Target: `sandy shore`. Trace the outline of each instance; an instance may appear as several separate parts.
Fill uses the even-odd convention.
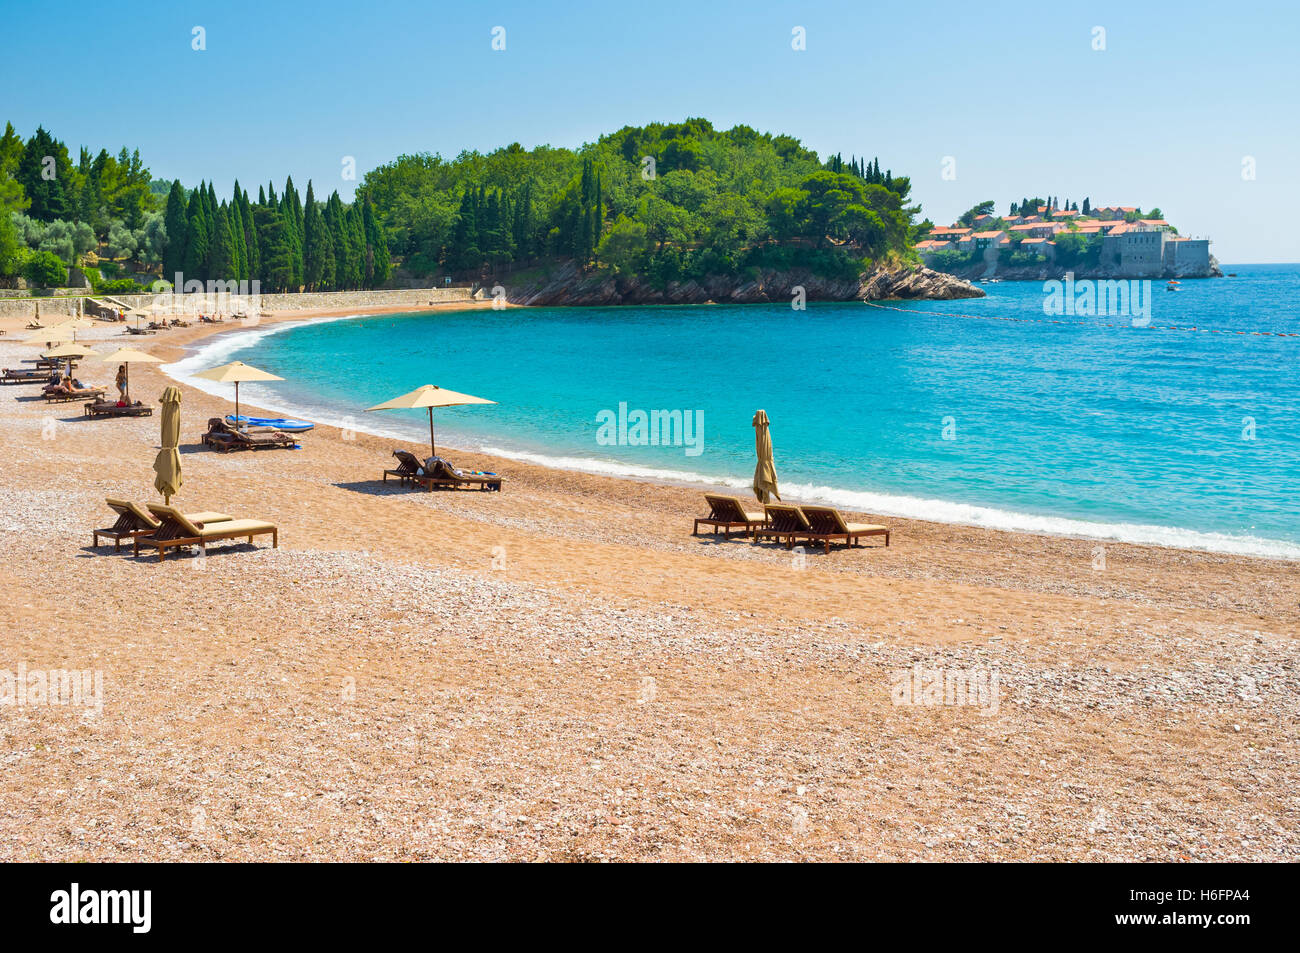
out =
[[[321,426],[302,438],[303,450],[222,455],[202,449],[197,437],[229,403],[184,387],[181,507],[277,521],[281,548],[235,546],[158,562],[90,548],[90,529],[111,525],[105,495],[157,501],[152,482],[159,420],[85,420],[79,403],[46,406],[35,386],[0,387],[0,632],[0,671],[94,670],[103,673],[102,709],[39,703],[0,706],[0,858],[6,860],[407,859],[897,859],[1252,860],[1300,858],[1297,734],[1300,565],[1268,560],[1107,542],[1104,569],[1094,569],[1095,541],[1010,533],[890,518],[894,545],[808,553],[802,567],[782,547],[691,535],[691,517],[703,514],[699,490],[571,473],[457,452],[456,462],[505,474],[504,493],[415,492],[377,481],[394,443]],[[891,686],[913,665],[997,680],[996,705],[895,705]],[[103,323],[80,336],[91,343],[111,337],[174,361],[212,326],[131,339]],[[5,320],[0,366],[36,355],[17,320]],[[154,401],[169,380],[154,366],[132,367],[132,395]],[[87,360],[78,376],[109,388],[114,367]]]

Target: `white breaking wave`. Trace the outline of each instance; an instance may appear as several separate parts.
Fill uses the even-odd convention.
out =
[[[838,488],[814,484],[782,483],[784,501],[818,503],[851,511],[1016,532],[1063,536],[1199,550],[1237,555],[1300,560],[1299,544],[1246,535],[1234,535],[1136,523],[1110,523],[1033,514],[944,500]],[[545,454],[486,445],[458,448],[552,468],[630,479],[642,479],[675,484],[749,490],[751,477],[712,476],[696,472],[635,465],[607,459]],[[195,372],[222,363],[224,358],[267,337],[296,327],[361,317],[352,314],[281,323],[218,336],[178,362],[161,366],[164,373],[205,393],[230,398],[234,387],[192,377]],[[371,414],[344,415],[321,405],[301,405],[278,398],[271,389],[244,386],[241,399],[274,412],[389,439],[419,441],[427,437],[427,428],[413,424],[384,426]]]

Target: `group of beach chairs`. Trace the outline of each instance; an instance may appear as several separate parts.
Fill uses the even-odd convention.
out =
[[[418,486],[430,491],[437,489],[473,489],[487,491],[501,491],[503,479],[496,473],[460,470],[440,456],[431,456],[422,462],[411,452],[394,449],[393,454],[398,460],[398,467],[383,470],[382,481],[387,482],[390,476],[398,479],[401,485]]]
[[[749,510],[738,497],[718,494],[704,494],[711,510],[708,515],[694,520],[693,535],[698,535],[701,526],[710,526],[728,539],[733,529],[750,536],[755,543],[768,537],[791,548],[797,541],[823,544],[825,553],[829,554],[832,543],[843,543],[849,547],[859,545],[862,538],[880,536],[889,546],[891,533],[888,526],[850,522],[834,507],[767,503],[761,512]]]
[[[196,546],[205,554],[209,543],[226,540],[246,539],[251,546],[256,536],[271,535],[273,548],[278,548],[278,528],[274,523],[251,519],[235,519],[224,513],[208,511],[184,514],[172,506],[150,503],[143,507],[134,502],[115,498],[107,498],[106,503],[119,517],[112,527],[92,530],[92,546],[98,548],[101,538],[112,540],[117,552],[124,541],[132,543],[134,555],[139,556],[142,546],[157,548],[159,562],[163,561],[168,549]]]
[[[242,428],[233,427],[221,418],[208,418],[209,430],[200,438],[203,445],[220,452],[230,452],[242,450],[294,449],[298,446],[293,436],[271,427],[254,426]]]

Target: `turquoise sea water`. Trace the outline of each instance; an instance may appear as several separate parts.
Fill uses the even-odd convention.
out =
[[[1130,316],[1045,318],[1041,283],[986,284],[987,299],[891,304],[892,311],[855,303],[810,303],[804,312],[785,305],[521,309],[374,317],[255,329],[223,336],[173,369],[178,376],[234,358],[285,376],[284,384],[242,388],[246,400],[294,414],[417,438],[428,433],[423,412],[362,413],[364,408],[428,382],[497,400],[496,406],[435,410],[439,442],[596,471],[748,485],[753,468],[753,412],[767,410],[784,497],[822,500],[869,512],[1300,558],[1300,337],[1173,330],[1167,326],[1300,333],[1300,266],[1225,266],[1236,278],[1184,281],[1176,293],[1152,283],[1150,328],[1134,328]],[[703,451],[694,457],[682,446],[610,446],[597,443],[598,413],[630,409],[702,411]]]

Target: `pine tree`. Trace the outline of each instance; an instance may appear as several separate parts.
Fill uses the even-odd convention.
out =
[[[70,178],[71,164],[65,147],[42,127],[38,127],[26,144],[18,163],[15,178],[21,185],[30,204],[27,213],[32,218],[46,222],[68,217],[71,212],[64,185]],[[54,158],[53,177],[46,178],[48,168],[47,157]]]

